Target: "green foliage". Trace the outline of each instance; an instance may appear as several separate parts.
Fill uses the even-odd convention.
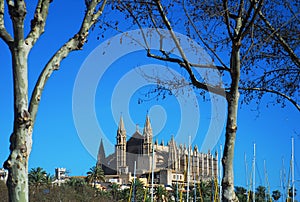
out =
[[[156,190],[155,195],[158,202],[160,202],[165,201],[162,199],[167,198],[168,198],[168,193],[164,187],[160,185],[156,188]]]
[[[266,188],[262,186],[258,186],[256,189],[256,194],[255,192],[256,197],[256,201],[259,201],[257,202],[261,201],[265,201],[266,195]]]
[[[29,184],[30,186],[34,186],[37,187],[47,183],[47,182],[49,179],[47,176],[47,175],[46,171],[42,168],[40,167],[36,167],[38,168],[33,168],[29,171],[28,178]]]
[[[132,196],[134,197],[135,201],[143,201],[144,197],[144,184],[138,179],[136,179],[134,184],[131,186],[133,186],[132,193],[133,195]]]
[[[239,202],[247,202],[247,191],[244,187],[236,186],[235,188],[235,192],[239,200]]]
[[[293,191],[291,186],[288,191],[289,198],[290,197],[294,196],[293,195]],[[297,193],[297,189],[295,189],[295,197]]]
[[[197,192],[197,196],[201,196],[199,197],[203,199],[203,201],[211,201],[212,195],[212,185],[211,181],[205,182],[201,181],[197,186],[196,184]]]
[[[30,201],[34,201],[38,202],[43,201],[69,201],[80,202],[87,201],[94,202],[95,201],[104,202],[112,200],[109,193],[104,191],[100,191],[90,186],[88,186],[84,179],[76,178],[69,178],[71,179],[67,182],[60,185],[62,186],[55,185],[46,187],[45,186],[41,186],[36,189],[30,188]]]
[[[102,168],[98,165],[91,167],[89,171],[87,173],[87,177],[86,179],[89,184],[91,184],[92,183],[96,188],[96,183],[98,183],[102,181],[105,181],[104,170],[103,172]]]
[[[115,183],[114,182],[111,186],[111,191],[110,192],[114,200],[117,201],[119,200],[121,190],[120,192],[120,185]]]
[[[130,197],[130,189],[123,189],[125,190],[121,190],[120,193],[120,201],[125,202],[127,202],[129,197]]]
[[[276,190],[272,192],[272,198],[275,200],[273,201],[278,201],[279,200],[281,196],[281,192],[278,190]]]

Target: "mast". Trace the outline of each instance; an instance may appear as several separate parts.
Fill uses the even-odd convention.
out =
[[[135,194],[136,190],[135,190],[136,176],[136,161],[134,161],[134,175],[133,184],[133,188],[132,201],[134,202],[135,200]]]
[[[219,199],[220,199],[219,201],[221,202],[222,200],[222,156],[221,156],[223,148],[222,150],[222,143],[220,146],[220,155],[219,170],[219,182],[220,186],[219,193]]]
[[[189,190],[190,176],[190,152],[191,140],[191,136],[189,136],[189,140],[188,151],[188,161],[187,176],[187,202],[189,201]]]
[[[176,169],[176,202],[180,201],[179,200],[178,193],[178,174]]]
[[[194,202],[196,202],[197,199],[195,198],[197,198],[196,193],[196,172],[194,172]]]
[[[252,186],[253,191],[252,189],[253,193],[252,192],[253,195],[253,202],[255,202],[255,170],[256,164],[255,166],[256,156],[256,145],[254,142],[253,148],[254,152],[253,150],[253,188]]]
[[[294,137],[292,137],[292,153],[291,162],[292,166],[291,170],[292,180],[292,202],[295,202],[295,186],[294,171]]]
[[[211,182],[212,186],[212,201],[214,202],[215,200],[215,196],[214,198],[215,192],[215,188],[214,177],[214,173],[213,160],[213,156],[211,156],[211,165],[212,171],[211,172],[212,176],[211,180],[212,184]]]
[[[247,158],[246,153],[244,153],[244,157],[245,169],[245,175],[246,187],[248,187],[248,176],[247,178],[248,174],[248,169]]]
[[[264,160],[264,171],[266,183],[266,186],[268,190],[267,189],[268,193],[268,196],[267,194],[268,200],[268,201],[272,200],[269,198],[271,197],[270,190],[270,185],[269,181],[268,176],[266,165],[266,160]]]
[[[154,198],[153,194],[154,190],[154,145],[152,145],[152,172],[151,187],[151,202],[153,202],[153,198]]]
[[[282,163],[281,178],[281,183],[282,193],[286,193],[285,185],[286,177],[285,169],[284,164],[284,159],[282,156]],[[285,196],[287,195],[283,194],[282,197],[282,201],[285,201]]]

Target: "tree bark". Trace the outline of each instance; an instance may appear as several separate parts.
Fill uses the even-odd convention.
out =
[[[237,116],[239,97],[239,93],[238,88],[240,76],[240,43],[233,43],[230,61],[231,75],[232,82],[231,83],[230,91],[226,93],[228,115],[227,116],[225,140],[225,144],[222,162],[223,166],[223,171],[224,169],[222,182],[223,192],[222,201],[229,202],[234,202],[239,201],[234,191],[234,176],[233,167],[234,151],[236,135],[237,127]]]
[[[9,197],[9,201],[28,201],[28,157],[29,157],[32,145],[32,140],[31,136],[32,130],[32,124],[31,117],[28,111],[28,81],[27,58],[28,54],[23,40],[21,40],[16,44],[15,44],[11,50],[12,54],[12,58],[14,82],[14,125],[13,132],[10,138],[10,154],[8,158],[4,164],[4,166],[9,172],[7,183],[8,187]]]
[[[0,37],[8,46],[10,50],[12,58],[13,81],[14,91],[14,123],[13,132],[10,138],[10,154],[3,166],[9,171],[7,182],[9,201],[16,202],[26,202],[29,200],[28,187],[28,161],[32,146],[32,132],[41,95],[48,77],[50,77],[53,71],[58,69],[61,61],[72,51],[81,49],[87,39],[89,29],[96,23],[98,18],[102,15],[103,10],[106,4],[106,0],[93,0],[88,2],[85,16],[81,24],[81,27],[77,34],[62,46],[49,61],[40,75],[32,95],[30,105],[28,102],[28,54],[44,30],[49,7],[51,0],[39,0],[35,12],[34,17],[31,21],[31,28],[30,32],[26,38],[24,38],[24,21],[26,14],[26,6],[24,0],[7,1],[8,9],[13,25],[13,38],[6,30],[4,22],[4,0],[0,0]]]

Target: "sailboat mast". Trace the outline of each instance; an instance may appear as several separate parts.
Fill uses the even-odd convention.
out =
[[[246,187],[248,187],[248,171],[247,158],[246,153],[244,153],[244,157],[245,169],[245,175]]]
[[[151,202],[153,202],[154,197],[153,192],[154,194],[154,145],[152,145],[152,172],[151,176],[152,174],[151,181]]]
[[[284,164],[284,159],[282,156],[282,163],[281,178],[281,183],[282,193],[286,193],[285,185],[286,177],[285,169]],[[283,194],[282,201],[285,201],[285,194]]]
[[[188,162],[187,166],[188,164],[187,173],[187,202],[189,201],[189,190],[190,176],[190,154],[191,140],[191,136],[189,136],[188,155]]]
[[[222,150],[222,145],[220,145],[220,155],[219,170],[219,182],[220,186],[219,193],[219,199],[220,199],[219,201],[221,202],[222,200],[222,152],[223,148]]]
[[[134,161],[134,173],[133,184],[133,188],[132,201],[134,202],[135,200],[135,190],[136,176],[136,161]]]
[[[292,175],[292,202],[295,202],[295,186],[294,171],[294,137],[292,137],[292,155],[291,159],[292,163],[291,161],[292,165],[291,172],[293,173],[291,173]]]
[[[254,152],[253,150],[253,185],[252,190],[253,194],[252,192],[253,196],[253,202],[255,202],[255,181],[256,175],[255,177],[255,172],[256,168],[255,170],[256,164],[255,166],[256,158],[256,145],[254,142],[253,148]]]
[[[196,193],[197,195],[196,188],[196,174],[194,171],[194,202],[196,202],[196,197],[197,199]]]

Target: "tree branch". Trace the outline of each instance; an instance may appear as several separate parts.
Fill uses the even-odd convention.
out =
[[[196,26],[194,22],[191,19],[189,13],[188,13],[184,3],[185,0],[182,1],[184,11],[186,16],[187,16],[188,20],[191,24],[197,35],[201,41],[205,46],[207,49],[211,51],[211,52],[217,59],[221,64],[223,66],[223,70],[228,71],[230,71],[230,69],[229,69],[218,55],[206,42],[199,33],[199,31]],[[220,70],[219,67],[218,69]]]
[[[225,22],[227,29],[229,35],[231,40],[234,41],[234,37],[232,33],[231,34],[230,25],[229,15],[228,4],[228,0],[223,0],[223,4],[225,15],[224,13]]]
[[[160,56],[152,54],[149,49],[148,53],[147,51],[147,56],[149,57],[163,61],[172,62],[172,63],[176,63],[182,67],[186,68],[185,62],[177,58],[169,57],[167,53],[163,54],[165,57]],[[230,70],[222,66],[218,66],[209,64],[197,64],[188,62],[188,63],[190,67],[203,68],[212,69],[216,69],[220,71],[225,71],[229,72]]]
[[[129,9],[129,6],[124,5],[121,0],[121,3],[125,8],[132,18],[133,18],[134,22],[136,22],[141,32],[146,48],[147,52],[149,50],[149,46],[147,41],[146,38],[144,31],[142,26],[135,15],[133,14],[132,10]],[[138,42],[137,42],[137,43],[141,44]]]
[[[13,42],[13,38],[11,36],[7,31],[4,24],[4,0],[0,0],[0,36],[5,43],[10,47],[11,46]]]
[[[12,20],[14,36],[15,45],[19,46],[20,45],[19,42],[21,42],[22,43],[24,39],[24,21],[26,14],[26,6],[24,1],[22,0],[17,0],[13,1],[11,0],[7,0],[8,8],[9,13]]]
[[[183,50],[171,26],[171,25],[164,12],[160,0],[155,0],[156,5],[158,9],[159,13],[171,36],[182,58],[182,64],[185,64],[181,67],[184,67],[188,73],[190,77],[192,83],[195,87],[223,96],[225,96],[225,90],[222,88],[218,86],[213,86],[199,82],[195,76],[193,71]]]
[[[251,7],[250,5],[251,10],[254,9],[254,13],[249,23],[247,25],[247,22],[244,22],[242,26],[244,26],[242,31],[241,33],[241,37],[244,38],[244,37],[248,32],[249,31],[251,26],[253,25],[256,18],[259,12],[260,12],[264,1],[262,0],[260,0],[258,4],[258,7],[255,6],[256,1],[251,1]],[[248,10],[251,12],[253,11]],[[249,14],[249,17],[248,18],[251,16]],[[248,19],[246,20],[248,21]]]
[[[272,32],[272,35],[276,35],[275,36],[279,42],[283,47],[286,52],[288,53],[295,65],[297,65],[300,69],[300,59],[295,53],[291,47],[289,45],[282,37],[277,31],[271,24],[260,10],[259,13],[258,13],[260,17],[266,25]]]
[[[47,16],[48,16],[49,6],[51,2],[50,0],[39,0],[37,6],[35,10],[34,18],[31,21],[31,29],[28,35],[25,40],[26,45],[30,46],[29,47],[29,51],[32,48],[38,39],[44,32]]]
[[[252,87],[254,88],[248,87],[250,88],[243,87],[238,88],[241,90],[248,91],[258,91],[272,93],[282,97],[289,101],[289,102],[295,106],[298,111],[300,111],[300,105],[293,99],[287,95],[278,91],[264,88],[258,88]]]
[[[102,3],[101,7],[97,11],[97,7],[101,0],[92,0],[89,5],[82,23],[80,30],[56,52],[48,62],[41,73],[36,84],[32,94],[29,106],[29,112],[31,116],[33,122],[35,121],[38,109],[39,104],[43,90],[48,79],[52,74],[54,70],[58,70],[61,62],[64,58],[68,56],[71,52],[76,50],[80,50],[86,41],[87,39],[89,29],[97,22],[97,20],[102,13],[107,1],[105,0]]]

